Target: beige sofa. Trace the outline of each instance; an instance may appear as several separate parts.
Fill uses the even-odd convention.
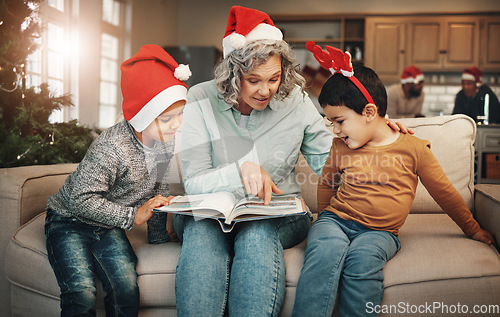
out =
[[[412,210],[400,233],[402,249],[387,265],[384,271],[385,296],[381,316],[454,316],[467,309],[471,316],[500,316],[500,258],[497,250],[464,236],[459,228],[443,213],[420,184]],[[5,267],[0,280],[0,316],[57,316],[59,312],[58,287],[46,255],[43,226],[45,205],[48,196],[58,190],[67,175],[75,169],[76,163],[50,166],[32,166],[0,170],[0,261]],[[473,176],[475,123],[467,117],[461,115],[440,117],[402,120],[416,131],[416,136],[432,141],[432,149],[450,179],[466,201],[483,227],[500,237],[500,185],[473,185]],[[176,316],[174,285],[176,266],[181,246],[178,242],[155,245],[147,245],[145,226],[132,228],[128,234],[139,259],[138,266],[141,306],[140,316]],[[286,287],[286,296],[281,316],[289,316],[292,309],[296,283],[301,269],[305,242],[285,252],[287,266]],[[303,195],[311,209],[316,212],[316,177],[301,159],[297,167],[297,177],[303,185]],[[103,291],[98,287],[98,299],[99,315],[103,315]],[[368,304],[366,309],[373,310],[378,309]],[[478,314],[476,310],[490,313]]]

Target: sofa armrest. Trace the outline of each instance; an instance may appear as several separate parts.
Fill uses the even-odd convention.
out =
[[[35,216],[45,210],[48,197],[57,192],[64,182],[68,174],[75,170],[78,164],[57,164],[55,165],[41,165],[6,168],[0,168],[0,272],[0,314],[4,311],[1,307],[8,307],[10,300],[10,291],[8,282],[4,273],[5,253],[8,242],[19,227],[27,222]]]
[[[475,187],[474,202],[475,206],[475,219],[478,221],[482,228],[490,232],[494,235],[498,247],[500,247],[500,185],[488,184],[477,184]]]
[[[48,197],[57,192],[64,182],[67,176],[77,168],[78,164],[58,164],[54,165],[39,165],[8,168],[0,169],[0,198],[2,226],[2,231],[4,231],[6,225],[10,227],[8,231],[13,233],[17,228],[25,223],[41,212],[45,211]]]

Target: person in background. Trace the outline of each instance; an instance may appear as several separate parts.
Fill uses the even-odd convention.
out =
[[[470,116],[474,121],[484,123],[495,123],[500,124],[500,104],[498,98],[488,85],[482,83],[482,71],[476,67],[469,68],[465,68],[462,73],[462,82],[461,80],[462,89],[456,95],[453,114],[464,114]],[[489,109],[487,120],[485,114],[485,109]]]
[[[186,101],[187,87],[181,80],[186,80],[191,73],[186,65],[178,65],[170,55],[157,45],[144,45],[135,56],[122,63],[121,87],[123,98],[122,108],[125,120],[103,131],[90,147],[75,172],[69,175],[61,189],[48,199],[45,228],[48,257],[61,290],[60,300],[61,316],[96,316],[96,292],[95,277],[100,278],[106,295],[104,301],[106,316],[137,316],[139,311],[139,292],[136,269],[137,258],[124,231],[136,225],[141,225],[157,216],[152,209],[169,203],[168,167],[174,151],[174,135],[182,120],[182,112]],[[148,225],[148,241],[156,243],[170,240],[163,220],[163,230],[153,230],[151,236]]]
[[[393,84],[387,88],[387,113],[390,118],[423,117],[422,110],[425,95],[423,90],[424,84],[424,73],[417,67],[413,65],[404,69],[401,76],[401,80],[400,84]]]
[[[323,87],[319,97],[319,101],[328,120],[332,122],[335,135],[328,158],[322,171],[318,186],[318,209],[320,213],[309,232],[303,267],[297,285],[293,313],[294,317],[312,316],[331,317],[338,297],[339,316],[359,317],[374,316],[366,311],[366,303],[381,305],[384,293],[383,280],[383,267],[400,250],[399,230],[408,216],[419,179],[443,209],[463,231],[465,235],[489,245],[493,243],[493,236],[482,228],[473,217],[462,197],[450,182],[432,152],[428,141],[395,131],[387,126],[385,118],[387,99],[384,85],[372,69],[362,66],[352,68],[343,64],[347,58],[341,54],[332,54],[330,58],[340,69],[331,76]],[[322,49],[316,46],[315,57],[324,61],[328,58],[321,55]],[[394,162],[388,166],[382,162]]]

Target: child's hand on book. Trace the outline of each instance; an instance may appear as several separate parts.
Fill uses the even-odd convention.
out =
[[[165,197],[161,195],[158,195],[148,200],[145,204],[144,204],[138,208],[134,222],[135,225],[141,225],[145,223],[150,219],[153,214],[153,208],[157,208],[166,205],[170,205],[170,200],[174,198],[174,196]]]
[[[283,192],[275,185],[270,176],[261,166],[253,162],[247,161],[241,165],[240,170],[241,177],[247,193],[257,196],[261,199],[264,199],[264,202],[266,205],[270,203],[272,194],[273,193],[280,195]]]
[[[489,232],[481,228],[478,232],[471,236],[472,239],[482,242],[489,245],[493,245],[492,244],[496,246],[495,240],[492,234]]]

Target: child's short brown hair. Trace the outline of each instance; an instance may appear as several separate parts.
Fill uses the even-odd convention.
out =
[[[329,105],[334,106],[346,106],[360,115],[368,102],[366,98],[351,80],[340,73],[336,73],[328,79],[323,86],[320,94],[318,100],[322,107]],[[385,117],[387,109],[387,93],[384,85],[376,73],[372,69],[356,63],[353,68],[355,77],[361,82],[371,96],[378,109],[379,116]]]

